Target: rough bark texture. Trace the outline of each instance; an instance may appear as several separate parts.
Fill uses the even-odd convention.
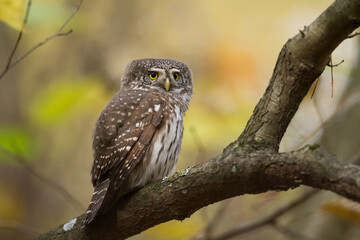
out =
[[[254,194],[272,190],[284,190],[297,187],[302,184],[332,191],[343,196],[360,202],[360,168],[350,164],[344,163],[317,146],[308,146],[298,151],[287,153],[238,153],[216,158],[197,166],[180,171],[167,179],[153,183],[135,193],[130,199],[119,203],[119,207],[113,216],[107,216],[89,229],[81,228],[84,215],[77,217],[74,227],[65,232],[63,225],[37,239],[46,239],[50,236],[54,239],[122,239],[138,233],[160,223],[174,219],[183,220],[199,209],[212,203],[234,196],[245,194]]]
[[[82,228],[83,215],[76,218],[72,221],[40,236],[36,239],[122,239],[136,234],[160,223],[174,219],[182,220],[204,206],[227,198],[244,194],[254,194],[274,190],[285,190],[302,185],[306,185],[321,189],[329,190],[347,198],[360,202],[360,168],[354,165],[344,163],[318,146],[309,146],[295,152],[285,153],[277,153],[279,144],[291,120],[311,85],[323,71],[333,50],[354,30],[360,26],[360,0],[338,0],[319,16],[313,23],[287,42],[281,51],[268,87],[264,95],[257,105],[245,129],[239,138],[227,147],[221,155],[202,164],[179,172],[165,180],[153,183],[145,187],[117,205],[118,209],[88,228]]]

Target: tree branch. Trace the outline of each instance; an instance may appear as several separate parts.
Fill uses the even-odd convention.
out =
[[[309,26],[287,42],[280,52],[272,77],[264,95],[256,107],[244,131],[236,141],[228,146],[220,156],[214,158],[207,162],[179,172],[163,181],[158,181],[147,186],[135,193],[127,199],[117,203],[117,209],[96,221],[91,227],[82,228],[83,215],[76,218],[65,224],[38,237],[37,239],[122,239],[139,233],[153,226],[173,219],[182,220],[204,206],[227,198],[245,194],[255,194],[265,192],[269,190],[285,190],[303,185],[331,191],[350,199],[360,202],[360,168],[354,165],[343,162],[317,146],[308,146],[298,151],[287,153],[276,153],[283,135],[302,100],[317,77],[321,74],[329,60],[332,51],[360,25],[360,0],[337,0]]]
[[[230,149],[238,148],[244,151],[264,150],[277,151],[282,137],[301,102],[313,83],[320,75],[329,61],[332,51],[356,29],[360,24],[360,2],[355,0],[337,0],[316,19],[310,26],[306,27],[303,31],[292,38],[285,44],[280,53],[272,76],[269,84],[264,95],[257,105],[245,129],[237,141],[230,145]]]
[[[29,0],[28,3],[26,13],[23,24],[22,28],[19,33],[18,38],[14,47],[8,59],[7,65],[4,69],[0,74],[0,81],[8,71],[13,67],[20,62],[34,51],[43,45],[47,43],[53,39],[62,36],[66,36],[73,32],[72,31],[71,29],[65,32],[63,32],[63,31],[65,27],[75,15],[79,10],[83,0],[79,0],[79,1],[76,7],[72,13],[64,23],[58,30],[57,32],[47,37],[43,40],[36,44],[23,54],[13,61],[12,60],[22,36],[24,28],[27,22],[28,15],[31,5],[31,0]]]
[[[202,164],[179,172],[165,180],[152,183],[135,193],[129,199],[119,202],[117,210],[94,223],[89,229],[82,228],[83,215],[76,218],[74,226],[70,228],[66,225],[61,226],[56,229],[38,237],[37,239],[121,239],[134,235],[158,224],[174,219],[183,220],[199,209],[212,203],[232,197],[245,194],[255,194],[273,190],[285,190],[297,187],[301,184],[332,191],[340,195],[360,202],[360,167],[340,161],[333,155],[329,154],[318,146],[308,146],[298,151],[287,153],[234,153],[226,156],[222,155]]]

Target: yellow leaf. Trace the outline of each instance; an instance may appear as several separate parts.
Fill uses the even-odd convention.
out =
[[[342,201],[340,202],[330,202],[325,204],[323,208],[325,211],[331,214],[340,218],[342,218],[355,223],[360,224],[360,210],[358,204],[348,201]]]
[[[26,5],[27,4],[26,0],[0,0],[0,21],[4,22],[13,28],[20,30],[22,26],[25,13]]]

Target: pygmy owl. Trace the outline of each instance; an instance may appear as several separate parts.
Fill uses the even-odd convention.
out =
[[[193,90],[192,72],[187,65],[181,62],[169,59],[139,59],[131,62],[127,67],[122,77],[121,89],[110,102],[106,105],[96,123],[93,138],[93,150],[92,183],[95,189],[84,220],[86,225],[92,222],[96,216],[104,213],[115,205],[113,204],[126,194],[155,180],[160,179],[173,173],[179,156],[183,133],[183,118],[189,104]]]

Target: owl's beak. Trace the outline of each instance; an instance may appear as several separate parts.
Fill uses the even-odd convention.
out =
[[[166,78],[164,85],[166,91],[169,91],[170,87],[170,79],[168,78]]]

